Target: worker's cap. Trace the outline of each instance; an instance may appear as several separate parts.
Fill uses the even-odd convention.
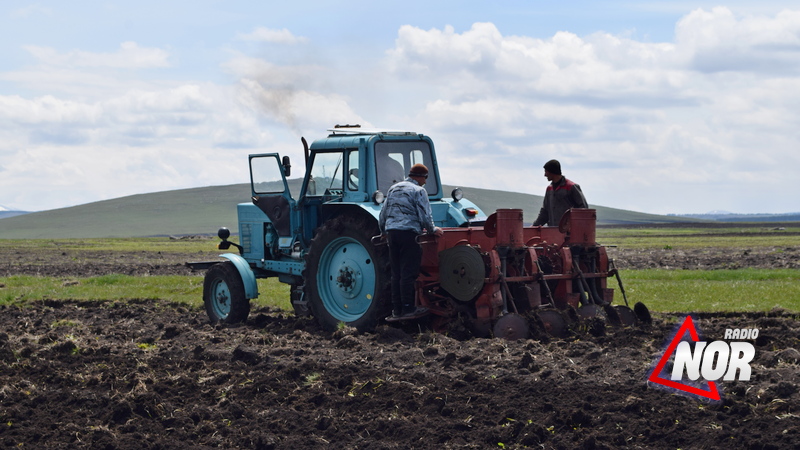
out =
[[[427,179],[428,175],[428,168],[422,164],[418,163],[413,165],[410,170],[408,176],[413,177],[419,177]]]
[[[556,175],[560,175],[562,174],[561,170],[561,166],[558,160],[553,159],[549,161],[544,165],[544,169],[549,172]]]

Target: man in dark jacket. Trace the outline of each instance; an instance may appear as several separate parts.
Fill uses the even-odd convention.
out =
[[[558,226],[560,219],[566,211],[572,208],[587,208],[588,205],[579,185],[566,178],[562,175],[560,163],[555,159],[547,162],[544,166],[544,175],[551,183],[547,188],[544,198],[543,205],[536,220],[532,223],[535,226],[543,225]]]
[[[381,233],[387,235],[392,276],[391,283],[393,310],[392,314],[386,321],[407,320],[418,318],[427,314],[427,308],[415,306],[415,282],[419,274],[422,254],[422,250],[415,237],[425,232],[442,236],[442,230],[434,225],[428,194],[424,188],[428,175],[428,168],[422,164],[415,164],[410,170],[406,179],[393,185],[389,190],[379,216],[379,225]]]

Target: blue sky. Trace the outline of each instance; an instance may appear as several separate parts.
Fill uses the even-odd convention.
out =
[[[419,131],[435,139],[444,184],[542,194],[547,184],[540,167],[550,158],[560,159],[566,176],[581,184],[590,204],[655,213],[700,213],[718,209],[741,213],[800,212],[800,7],[789,1],[743,2],[667,1],[581,1],[558,5],[542,1],[266,2],[244,1],[116,1],[9,1],[0,2],[0,205],[11,210],[47,210],[140,193],[247,182],[246,155],[274,151],[291,156],[296,167],[302,164],[301,135],[313,141],[338,122]]]

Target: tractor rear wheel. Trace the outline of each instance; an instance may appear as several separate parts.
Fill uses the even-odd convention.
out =
[[[391,312],[390,274],[388,248],[371,244],[371,238],[380,233],[373,218],[339,216],[328,221],[320,227],[312,241],[306,258],[305,281],[305,294],[312,312],[324,329],[332,332],[342,323],[362,331],[372,331],[380,319]]]
[[[212,266],[207,272],[204,279],[203,296],[206,312],[212,322],[237,323],[245,321],[250,311],[250,303],[245,294],[244,284],[238,271],[232,262],[226,261]]]

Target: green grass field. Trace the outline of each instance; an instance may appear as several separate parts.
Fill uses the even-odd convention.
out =
[[[740,311],[767,311],[777,307],[792,311],[800,311],[800,271],[792,269],[672,270],[628,270],[621,272],[629,303],[644,302],[652,311],[671,312]],[[100,277],[68,278],[25,276],[0,277],[0,304],[23,304],[29,301],[45,299],[107,300],[150,299],[183,303],[196,307],[202,307],[202,276],[159,276],[137,277],[121,275],[106,275]],[[800,231],[800,227],[782,232],[766,230],[755,234],[751,228],[717,230],[708,228],[598,229],[598,241],[606,245],[614,244],[621,248],[645,249],[660,248],[694,248],[707,247],[728,248],[779,247],[800,247],[800,236],[787,235],[786,232]],[[209,251],[209,240],[170,240],[162,238],[133,238],[127,239],[0,240],[0,247],[11,247],[20,252],[57,248],[61,249],[118,252],[151,251],[186,254]],[[260,295],[253,305],[291,310],[288,287],[274,279],[259,280]],[[609,280],[609,286],[617,289],[615,303],[624,303],[614,280]]]
[[[792,311],[800,311],[800,271],[791,269],[741,269],[737,270],[690,271],[686,270],[630,270],[623,273],[623,282],[629,301],[645,303],[651,311],[668,312],[688,312],[737,311],[741,312],[768,311],[774,308],[780,308]],[[622,296],[618,291],[615,295],[615,303],[623,303]]]
[[[789,269],[772,270],[760,269],[705,271],[631,270],[622,272],[623,282],[629,302],[644,302],[652,311],[669,312],[746,311],[768,311],[776,307],[800,313],[800,271]],[[182,303],[195,307],[202,307],[202,276],[160,276],[138,277],[123,275],[106,275],[82,279],[24,276],[0,277],[0,304],[23,304],[29,301],[46,299],[111,300],[151,299]],[[289,288],[275,279],[259,280],[259,298],[253,301],[254,306],[268,306],[290,311]],[[622,304],[624,300],[618,289],[615,303]],[[610,285],[616,289],[616,284],[610,279]]]
[[[597,230],[597,241],[604,245],[615,245],[621,248],[652,249],[657,248],[703,248],[707,247],[720,248],[779,247],[800,246],[800,236],[795,236],[790,233],[800,233],[800,225],[779,230],[772,229],[768,223],[761,227],[701,228],[668,228],[668,224],[663,228],[601,228]]]
[[[182,303],[195,307],[202,307],[203,278],[199,276],[158,276],[138,277],[126,275],[108,275],[78,279],[70,278],[41,277],[25,275],[23,276],[0,277],[0,304],[23,305],[28,301],[55,299],[110,301],[140,300],[145,299]],[[258,280],[260,296],[251,303],[256,306],[268,306],[290,311],[291,307],[289,300],[289,287],[274,279]]]
[[[12,248],[16,252],[22,253],[43,250],[47,251],[58,250],[112,252],[134,252],[141,251],[175,253],[193,253],[213,251],[214,247],[218,239],[209,240],[205,239],[192,240],[168,239],[160,238],[98,238],[82,239],[78,238],[56,239],[0,239],[0,247]]]

